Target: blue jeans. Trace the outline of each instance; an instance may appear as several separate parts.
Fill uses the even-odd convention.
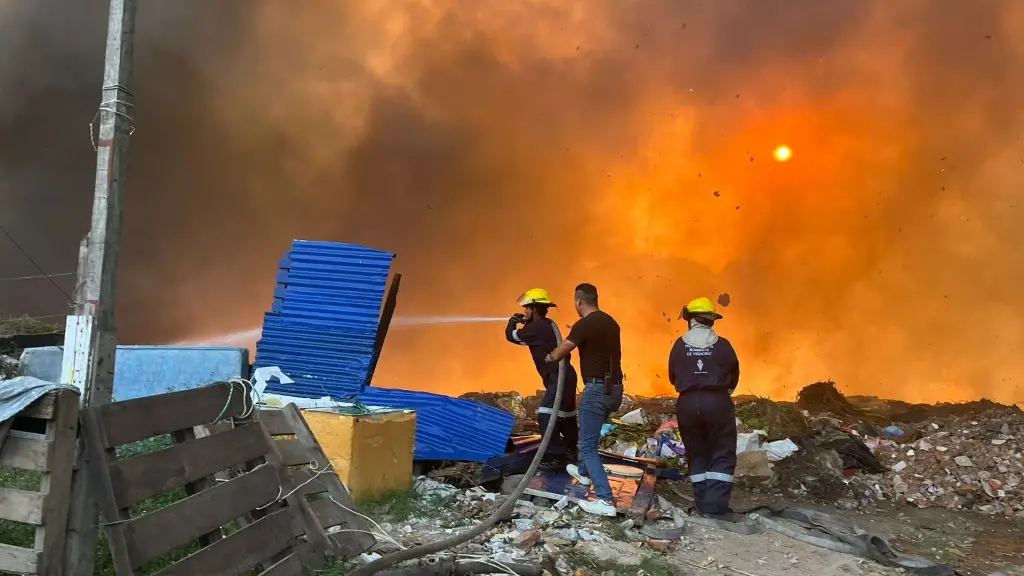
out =
[[[621,381],[612,385],[610,394],[605,394],[605,385],[603,381],[585,381],[584,390],[578,408],[578,416],[580,424],[579,459],[579,469],[582,474],[589,476],[593,483],[596,496],[602,500],[613,501],[613,495],[610,484],[599,455],[599,445],[601,430],[609,415],[622,405],[623,387]]]

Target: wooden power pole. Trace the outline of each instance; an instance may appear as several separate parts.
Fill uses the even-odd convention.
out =
[[[116,279],[121,240],[123,183],[129,139],[134,129],[132,115],[134,95],[128,87],[132,78],[136,0],[110,0],[102,97],[97,113],[98,127],[93,136],[97,159],[91,227],[80,256],[76,310],[67,320],[62,380],[81,389],[83,406],[94,406],[111,402],[117,339],[115,325]],[[94,570],[98,525],[98,507],[84,465],[81,443],[74,481],[66,572],[70,576],[91,576]]]

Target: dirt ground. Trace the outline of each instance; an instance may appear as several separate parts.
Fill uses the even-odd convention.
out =
[[[680,574],[699,574],[711,571],[726,574],[748,574],[756,576],[788,576],[893,575],[902,573],[896,570],[885,568],[875,563],[806,544],[772,532],[744,536],[701,526],[693,526],[684,538],[678,549],[665,559],[680,566]],[[706,567],[697,569],[694,565]]]
[[[885,504],[872,509],[847,511],[800,502],[799,505],[851,518],[861,527],[886,539],[903,553],[917,555],[952,564],[958,573],[967,576],[987,576],[998,573],[1008,576],[1024,576],[1024,522],[992,518],[973,512],[957,512],[938,508],[920,509],[908,506],[898,508]],[[809,574],[831,575],[850,574],[900,574],[899,570],[886,569],[872,562],[819,548],[773,533],[745,536],[694,525],[669,559],[691,569],[695,575],[709,570],[693,568],[693,564],[723,565],[733,569],[732,574],[747,573],[754,576],[767,576]],[[769,503],[769,497],[739,490],[734,494],[733,508],[739,510]],[[686,482],[676,485],[666,482],[659,493],[682,508],[692,505],[676,493],[690,494]],[[730,573],[730,569],[720,569],[721,573]]]
[[[605,519],[586,515],[574,507],[557,508],[552,501],[537,497],[518,505],[511,520],[458,550],[463,557],[487,557],[500,562],[520,562],[534,565],[552,562],[561,576],[691,576],[710,574],[741,576],[894,576],[905,573],[855,556],[830,551],[769,531],[747,536],[689,523],[682,539],[670,541],[650,540],[623,518]],[[796,505],[849,519],[865,530],[888,541],[898,551],[952,565],[960,576],[1024,576],[1024,522],[967,511],[952,511],[942,508],[895,507],[883,501],[867,508],[839,510],[832,502],[792,501]],[[364,512],[381,523],[379,529],[409,547],[442,539],[490,514],[500,504],[496,494],[479,488],[461,489],[425,478],[422,492],[403,493],[376,503],[364,503]],[[684,511],[693,505],[689,482],[660,481],[657,485],[659,495]],[[733,509],[742,510],[765,506],[775,498],[758,487],[737,487],[733,496]],[[381,539],[381,554],[394,548]],[[345,573],[340,570],[322,575]]]

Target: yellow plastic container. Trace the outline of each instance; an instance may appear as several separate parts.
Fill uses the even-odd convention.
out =
[[[411,489],[416,420],[415,412],[405,410],[376,412],[367,414],[346,414],[312,409],[303,411],[306,421],[332,466],[350,492],[354,501],[363,501],[392,492]]]

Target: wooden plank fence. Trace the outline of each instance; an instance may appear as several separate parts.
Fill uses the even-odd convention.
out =
[[[140,575],[161,561],[160,576],[227,576],[248,574],[253,570],[265,576],[300,576],[306,569],[319,567],[330,545],[307,500],[298,494],[275,443],[259,421],[246,417],[251,408],[250,386],[235,382],[110,404],[84,410],[81,417],[89,459],[89,471],[94,477],[117,576]],[[171,435],[182,442],[168,448],[118,460],[116,448],[163,435]],[[132,517],[131,509],[158,495],[185,488],[192,494],[158,510]],[[189,436],[195,426],[231,419],[234,425],[200,438]],[[245,471],[223,482],[212,482],[213,476],[235,468]]]
[[[0,519],[27,524],[35,526],[34,547],[28,548],[0,543],[0,572],[49,576],[63,576],[72,475],[74,468],[80,397],[76,390],[62,389],[47,394],[29,406],[19,414],[19,419],[37,419],[44,424],[37,429],[44,432],[27,432],[11,426],[16,419],[12,418],[0,424],[0,467],[39,474],[39,491],[33,491],[10,488],[0,488]]]
[[[259,411],[258,417],[273,438],[280,453],[302,495],[307,498],[317,520],[330,537],[334,554],[342,558],[350,558],[366,551],[376,544],[369,522],[357,513],[349,492],[335,471],[330,468],[330,462],[312,433],[301,413],[294,404],[289,404],[280,410],[266,409]]]

